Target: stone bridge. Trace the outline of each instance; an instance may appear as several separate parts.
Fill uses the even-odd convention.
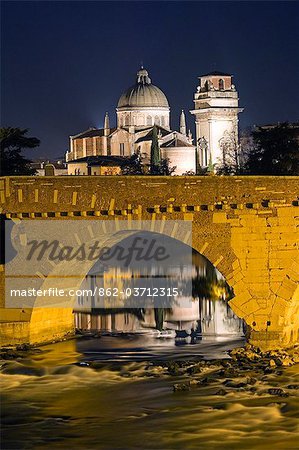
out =
[[[299,306],[298,270],[299,266],[298,241],[299,209],[299,177],[220,177],[212,176],[200,177],[102,176],[62,176],[58,177],[8,177],[0,179],[0,204],[2,216],[17,221],[33,221],[37,219],[64,219],[81,220],[100,219],[110,221],[150,220],[154,231],[156,221],[174,219],[192,221],[192,247],[203,255],[220,271],[234,291],[235,296],[230,302],[230,306],[239,317],[245,320],[250,330],[250,341],[264,349],[290,346],[298,342]],[[2,294],[1,322],[2,343],[15,342],[39,342],[58,338],[73,330],[72,308],[35,308],[26,310],[5,308]],[[5,286],[5,266],[1,268],[1,288]]]

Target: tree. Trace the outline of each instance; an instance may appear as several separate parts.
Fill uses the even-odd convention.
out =
[[[291,125],[286,123],[271,127],[258,127],[254,129],[252,133],[253,141],[253,147],[249,153],[245,168],[247,174],[258,175],[299,175],[299,144],[296,139],[292,136],[292,129]]]
[[[157,127],[154,125],[152,132],[151,157],[150,155],[150,175],[165,175],[169,176],[176,170],[176,166],[172,167],[170,165],[170,158],[161,158],[161,152],[158,139]]]
[[[162,158],[158,167],[157,168],[157,174],[160,175],[165,175],[170,176],[175,171],[177,166],[170,166],[170,159],[168,158]]]
[[[240,148],[239,161],[243,172],[245,173],[245,167],[250,153],[254,147],[254,142],[252,134],[252,127],[247,127],[241,131],[240,134]]]
[[[216,170],[217,175],[237,175],[242,173],[242,168],[240,162],[240,147],[238,143],[237,138],[234,132],[228,132],[226,131],[223,136],[220,140],[221,158],[218,162]]]
[[[206,173],[208,174],[212,174],[213,176],[215,167],[216,164],[212,162],[212,155],[210,154],[208,167],[206,169]]]
[[[134,153],[128,160],[127,164],[123,166],[122,171],[122,175],[142,175],[144,174],[141,160],[141,156],[140,154],[136,154]]]
[[[154,125],[152,132],[151,154],[150,160],[151,174],[156,175],[160,174],[161,154],[158,139],[157,127]]]
[[[34,148],[40,145],[40,140],[34,137],[30,137],[26,136],[29,130],[17,128],[8,127],[0,129],[1,171],[1,175],[35,175],[35,169],[30,168],[30,160],[25,158],[21,155],[22,149],[29,148]]]

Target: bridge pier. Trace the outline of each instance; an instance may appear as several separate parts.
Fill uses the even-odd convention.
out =
[[[73,335],[75,331],[73,310],[64,308],[35,308],[31,310],[26,310],[25,315],[22,309],[6,309],[0,308],[1,319],[0,324],[0,346],[16,345],[25,343],[34,344],[39,344],[49,342],[57,341],[69,336]]]

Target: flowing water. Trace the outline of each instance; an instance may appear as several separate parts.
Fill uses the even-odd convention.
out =
[[[298,448],[298,389],[297,366],[286,368],[279,374],[270,374],[258,379],[255,391],[242,388],[230,390],[225,397],[217,392],[223,387],[224,380],[217,377],[210,383],[192,387],[190,391],[174,392],[172,384],[190,379],[190,375],[182,374],[171,375],[161,362],[174,357],[174,348],[176,358],[190,361],[194,358],[227,358],[226,350],[243,343],[242,339],[210,338],[177,347],[169,340],[158,339],[156,346],[148,337],[140,335],[108,336],[98,338],[83,337],[42,347],[40,352],[32,353],[20,360],[6,362],[2,367],[1,379],[2,387],[2,411],[5,415],[2,428],[2,449],[13,449],[142,449],[279,449],[284,450]],[[266,389],[279,386],[289,392],[289,396],[284,398],[269,394]],[[208,375],[220,368],[210,362],[197,377]],[[246,371],[246,376],[255,376],[254,367]]]
[[[46,450],[50,449],[153,450],[190,450],[277,449],[281,450],[298,449],[298,391],[297,366],[262,373],[253,366],[244,367],[241,372],[221,373],[221,362],[229,358],[227,351],[244,344],[243,323],[233,314],[224,298],[209,301],[195,296],[189,308],[181,308],[174,304],[158,316],[153,309],[129,309],[113,311],[100,311],[90,308],[75,313],[76,328],[84,335],[71,340],[44,346],[38,349],[24,353],[23,358],[1,361],[2,409],[2,449],[23,449]],[[206,360],[199,372],[192,372],[192,363]],[[269,394],[268,388],[283,388],[283,395]],[[191,373],[184,371],[178,363],[191,365]],[[176,384],[187,386],[186,390],[173,389]]]

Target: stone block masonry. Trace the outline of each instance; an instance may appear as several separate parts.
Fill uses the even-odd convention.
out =
[[[299,212],[299,177],[223,177],[209,176],[205,177],[99,176],[62,177],[7,177],[0,180],[0,205],[2,217],[13,220],[58,219],[86,220],[98,218],[111,221],[151,220],[153,231],[162,232],[156,228],[157,221],[175,219],[192,221],[192,247],[210,260],[223,275],[234,290],[235,297],[231,300],[230,305],[236,314],[245,320],[251,330],[250,341],[263,349],[289,346],[298,342],[299,306],[298,270],[299,266],[298,240]],[[2,302],[2,342],[17,341],[40,342],[60,337],[73,330],[71,309],[58,310],[54,308],[33,308],[23,322],[19,324],[20,310],[8,315]],[[5,267],[1,267],[0,280],[2,291],[5,283]]]

